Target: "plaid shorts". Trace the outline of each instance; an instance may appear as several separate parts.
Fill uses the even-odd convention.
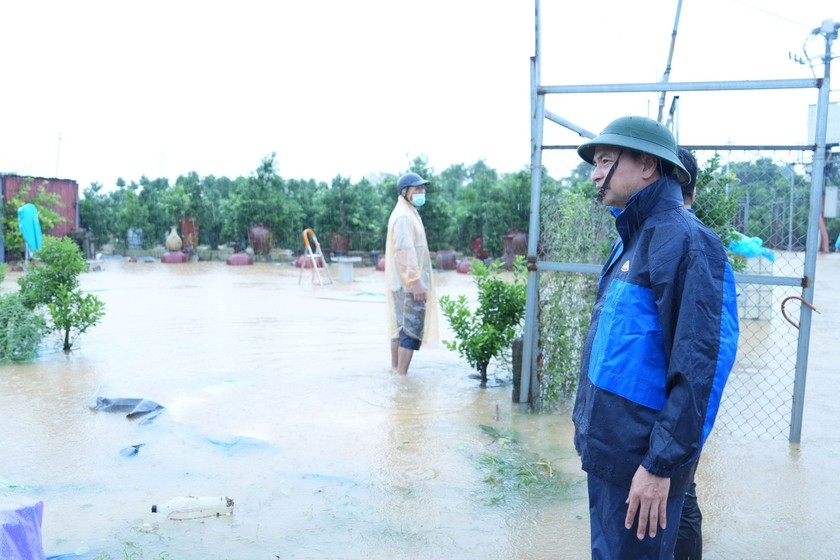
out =
[[[419,350],[424,333],[424,327],[426,306],[425,302],[417,301],[402,288],[400,290],[393,293],[393,298],[397,325],[399,329],[400,347],[406,348],[414,350]]]

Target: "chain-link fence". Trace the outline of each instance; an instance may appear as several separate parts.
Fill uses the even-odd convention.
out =
[[[742,151],[722,152],[700,150],[695,152],[699,167],[698,193],[694,208],[700,218],[723,237],[729,236],[728,245],[736,274],[741,335],[736,363],[725,390],[715,429],[760,438],[786,438],[790,426],[798,337],[797,328],[783,318],[781,304],[786,297],[802,295],[799,280],[803,276],[810,190],[811,151]],[[615,229],[605,228],[605,221],[586,216],[586,208],[597,215],[608,216],[606,209],[596,204],[575,208],[572,200],[541,200],[540,260],[564,263],[598,263],[598,268],[590,268],[588,275],[572,271],[540,273],[540,305],[539,362],[541,391],[544,402],[553,401],[575,382],[579,358],[569,360],[580,353],[594,294],[592,273],[598,270]],[[709,206],[717,205],[715,192],[730,202],[731,212],[718,212]],[[554,177],[580,175],[580,168],[569,167],[567,174],[555,165],[551,172]],[[794,302],[787,315],[798,318],[799,304]],[[561,154],[554,158],[579,164]],[[709,223],[723,219],[729,223]]]
[[[803,277],[810,194],[810,152],[749,152],[721,153],[721,171],[734,177],[731,193],[738,201],[738,211],[733,224],[735,230],[747,238],[735,257],[741,335],[736,362],[724,392],[716,429],[763,438],[786,438],[790,430],[798,337],[798,330],[783,318],[780,305],[785,297],[801,295],[801,288],[774,284],[751,283],[741,279],[747,276],[766,276],[770,283],[775,278],[799,278]],[[715,154],[698,152],[698,160],[706,161]]]

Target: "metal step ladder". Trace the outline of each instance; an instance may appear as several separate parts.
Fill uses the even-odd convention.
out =
[[[303,272],[308,262],[311,266],[312,270],[312,281],[314,284],[316,277],[319,284],[323,286],[325,282],[318,267],[323,267],[326,274],[327,285],[333,283],[329,270],[329,267],[321,250],[320,245],[314,231],[308,228],[302,232],[305,247],[304,254],[304,259],[300,267],[299,284],[301,283]],[[314,245],[315,249],[313,252],[312,245]]]

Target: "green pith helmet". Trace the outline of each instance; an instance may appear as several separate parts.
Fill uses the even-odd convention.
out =
[[[580,145],[577,150],[580,157],[592,165],[595,151],[597,145],[612,146],[634,150],[655,156],[674,165],[674,169],[681,184],[687,184],[690,180],[690,176],[679,159],[676,142],[672,133],[662,124],[652,119],[636,116],[629,116],[616,119],[606,126],[600,135]]]

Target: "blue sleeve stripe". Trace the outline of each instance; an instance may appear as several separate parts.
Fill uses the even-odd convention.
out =
[[[724,271],[723,291],[723,299],[721,313],[721,329],[718,356],[714,381],[710,392],[704,426],[701,447],[710,433],[717,415],[724,387],[735,361],[738,346],[739,334],[739,326],[734,275],[728,262]]]

